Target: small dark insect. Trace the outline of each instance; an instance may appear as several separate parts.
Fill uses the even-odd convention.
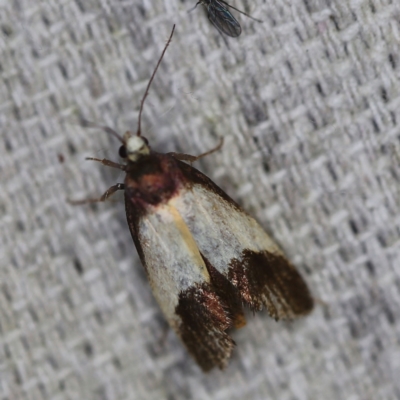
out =
[[[208,14],[208,18],[213,25],[221,32],[231,37],[238,37],[241,33],[241,27],[239,23],[233,16],[227,8],[231,8],[248,17],[257,22],[261,22],[263,21],[254,18],[248,14],[230,5],[222,0],[199,0],[195,7],[200,4],[204,5],[207,9]]]

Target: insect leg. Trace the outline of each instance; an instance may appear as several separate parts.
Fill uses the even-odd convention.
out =
[[[124,188],[125,188],[123,183],[119,183],[110,187],[100,198],[94,199],[73,200],[67,200],[70,204],[75,205],[79,205],[91,203],[102,202],[106,201],[107,199],[113,195],[116,191],[120,190],[124,190]]]
[[[220,150],[223,144],[224,140],[225,139],[221,138],[220,142],[217,146],[210,150],[197,156],[181,153],[176,153],[172,152],[167,154],[172,156],[176,159],[182,161],[186,161],[190,163],[191,163],[198,160],[219,150]]]

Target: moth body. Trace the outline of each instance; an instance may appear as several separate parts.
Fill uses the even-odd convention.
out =
[[[246,304],[255,312],[265,307],[274,319],[290,319],[307,313],[312,309],[313,301],[306,285],[298,272],[285,257],[280,249],[255,220],[246,213],[216,185],[201,172],[172,155],[153,152],[145,145],[145,150],[141,147],[141,156],[135,155],[135,162],[128,160],[124,185],[126,214],[132,237],[145,269],[155,297],[171,326],[182,339],[189,351],[204,370],[217,366],[224,369],[235,344],[226,331],[230,328],[244,326],[245,320],[241,304]]]
[[[175,153],[164,154],[153,151],[145,138],[141,136],[140,121],[143,105],[151,83],[172,36],[173,31],[150,80],[141,104],[136,136],[128,131],[123,137],[110,128],[86,122],[87,126],[98,127],[117,138],[121,143],[119,154],[125,161],[124,165],[105,159],[89,158],[107,166],[120,169],[126,173],[124,183],[118,183],[110,188],[98,199],[71,202],[81,204],[106,200],[118,190],[124,190],[126,215],[132,238],[149,280],[153,293],[168,321],[202,369],[206,372],[214,367],[225,368],[235,343],[227,332],[231,328],[240,328],[246,324],[242,306],[247,306],[255,312],[265,308],[274,319],[290,319],[309,313],[313,307],[313,300],[305,282],[280,249],[256,221],[252,218],[222,190],[205,175],[193,167],[191,163],[219,149],[222,143],[214,149],[199,156]]]

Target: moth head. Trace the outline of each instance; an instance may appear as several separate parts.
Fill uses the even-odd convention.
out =
[[[141,136],[132,135],[129,131],[125,133],[123,140],[124,144],[120,147],[119,152],[120,157],[126,158],[130,161],[135,162],[144,156],[150,154],[150,148],[148,144],[148,140]]]

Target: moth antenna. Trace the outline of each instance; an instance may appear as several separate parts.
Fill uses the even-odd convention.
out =
[[[125,144],[125,143],[122,137],[115,131],[111,128],[106,126],[96,124],[84,119],[82,121],[81,119],[82,126],[85,127],[97,128],[102,130],[107,133],[110,134],[115,137],[123,144]]]
[[[174,24],[169,38],[160,57],[152,75],[147,86],[146,90],[141,102],[138,120],[138,123],[137,136],[141,136],[141,117],[145,100],[148,95],[150,87],[163,58],[166,51],[170,43],[171,43],[175,28],[175,24]]]

